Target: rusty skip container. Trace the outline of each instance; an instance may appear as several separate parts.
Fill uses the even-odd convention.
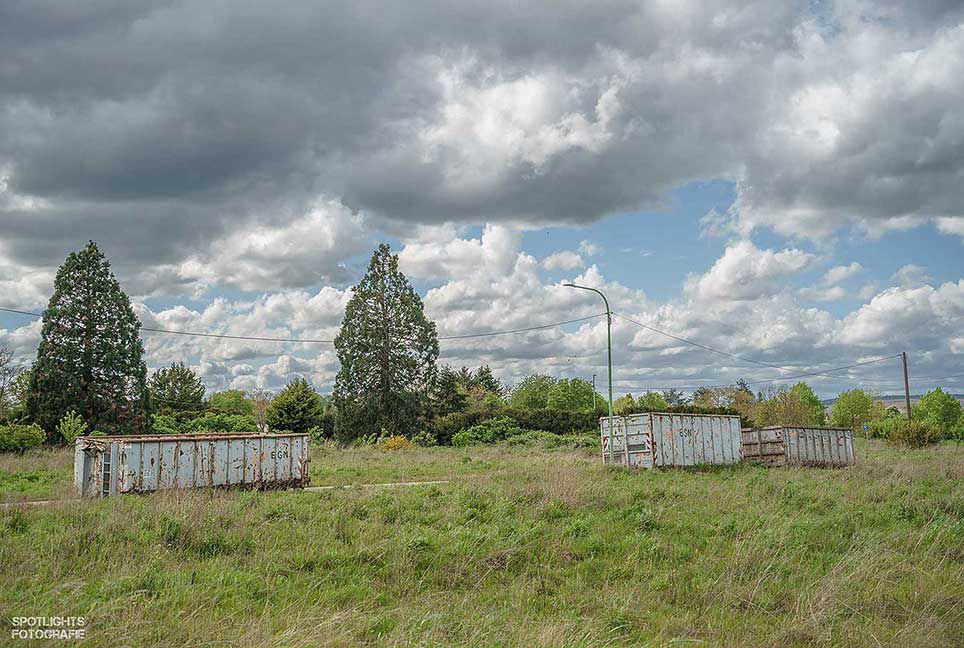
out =
[[[613,417],[614,432],[610,434],[608,416],[600,419],[603,463],[649,469],[654,467],[687,466],[710,464],[731,464],[740,462],[742,458],[741,424],[739,416],[662,413],[646,413]]]
[[[309,435],[291,433],[271,435],[247,434],[206,434],[82,437],[76,439],[74,474],[76,489],[81,496],[92,497],[172,489],[226,486],[260,489],[305,487],[309,479]]]
[[[855,464],[855,459],[852,430],[845,428],[810,426],[771,426],[742,431],[743,454],[746,461],[757,461],[770,466],[794,465],[809,466],[847,466]]]

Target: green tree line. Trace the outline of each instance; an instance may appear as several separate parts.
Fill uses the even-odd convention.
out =
[[[398,259],[386,244],[376,248],[363,279],[354,287],[335,345],[340,367],[330,396],[322,396],[304,376],[290,381],[280,392],[228,390],[206,395],[202,379],[181,361],[148,373],[139,336],[140,323],[99,247],[92,241],[79,252],[71,253],[56,274],[53,294],[45,310],[36,360],[30,368],[15,366],[11,352],[0,349],[0,442],[9,437],[13,446],[47,443],[69,443],[82,434],[111,434],[293,431],[342,442],[399,435],[425,443],[447,443],[460,433],[497,420],[492,430],[477,432],[483,437],[518,429],[557,434],[591,431],[608,411],[607,401],[585,379],[538,374],[527,376],[511,387],[500,381],[486,364],[477,368],[438,366],[439,345],[434,323],[426,317],[421,299],[398,267]],[[839,395],[829,412],[807,383],[754,392],[742,381],[730,387],[701,388],[688,395],[678,390],[622,395],[613,402],[616,415],[655,411],[677,411],[739,414],[746,425],[831,425],[853,428],[857,433],[888,437],[908,431],[896,412],[885,410],[876,395],[854,388]],[[964,439],[964,418],[959,401],[938,388],[925,395],[913,409],[914,423],[931,437]]]

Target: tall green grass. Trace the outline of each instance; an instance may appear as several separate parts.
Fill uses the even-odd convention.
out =
[[[401,451],[315,449],[313,482],[334,483],[450,478],[453,483],[424,487],[297,492],[203,491],[122,497],[45,507],[8,508],[0,513],[0,619],[18,615],[81,615],[89,618],[87,645],[154,645],[177,646],[459,645],[964,646],[964,449],[948,444],[907,451],[859,439],[857,467],[841,470],[744,466],[635,473],[601,466],[596,452],[515,447],[427,448]]]

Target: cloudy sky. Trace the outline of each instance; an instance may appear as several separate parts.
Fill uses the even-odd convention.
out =
[[[337,331],[350,290],[379,241],[391,243],[443,337],[526,327],[596,315],[603,309],[592,294],[562,287],[570,279],[605,290],[616,312],[637,322],[785,370],[752,364],[687,345],[617,317],[614,328],[616,390],[770,380],[908,352],[915,392],[940,384],[964,392],[964,7],[956,0],[739,1],[441,2],[257,3],[219,0],[70,2],[10,0],[0,9],[0,307],[43,310],[59,263],[91,238],[101,244],[146,327],[245,335],[330,339]],[[210,389],[276,387],[301,374],[326,392],[339,366],[330,344],[231,341],[144,333],[151,367],[182,359],[199,369]],[[508,383],[533,372],[585,377],[605,375],[605,321],[598,319],[523,334],[441,341],[442,361],[455,365],[488,363]],[[855,384],[890,393],[900,386],[896,359],[810,379],[824,396]],[[40,325],[26,317],[0,313],[0,342],[27,363],[35,352]]]

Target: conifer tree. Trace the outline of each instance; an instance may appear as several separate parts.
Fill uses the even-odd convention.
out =
[[[430,390],[430,400],[432,408],[436,416],[442,416],[453,413],[464,411],[468,406],[466,394],[459,380],[459,374],[447,366],[443,366],[437,373]]]
[[[321,397],[309,384],[304,378],[296,378],[287,385],[271,402],[267,409],[265,416],[265,423],[267,427],[276,432],[286,431],[302,433],[307,432],[316,427],[321,427],[323,423],[324,403]]]
[[[156,370],[151,376],[149,383],[150,396],[155,410],[158,414],[171,415],[183,420],[197,416],[202,413],[205,388],[199,376],[182,362]]]
[[[335,382],[334,399],[339,418],[337,432],[340,438],[349,439],[386,430],[394,434],[412,434],[424,410],[427,390],[433,381],[439,349],[435,325],[425,317],[421,299],[398,268],[398,257],[392,254],[388,245],[383,244],[374,252],[366,274],[354,289],[335,343],[341,367]]]
[[[61,442],[56,425],[72,409],[94,430],[118,434],[142,433],[148,431],[150,407],[142,343],[139,337],[140,324],[127,297],[110,271],[109,262],[92,240],[83,250],[70,254],[56,274],[54,292],[44,313],[40,344],[31,375],[27,404],[28,415],[46,431],[48,442]]]

